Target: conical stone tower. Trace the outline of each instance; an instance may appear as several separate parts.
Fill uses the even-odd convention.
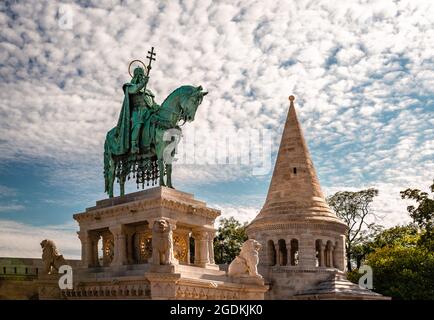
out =
[[[301,295],[308,290],[313,291],[317,284],[343,274],[345,266],[345,235],[347,227],[333,212],[326,203],[297,117],[294,105],[294,96],[289,96],[290,105],[267,197],[263,208],[247,229],[248,236],[260,242],[263,246],[260,255],[259,270],[270,283],[271,287],[268,299],[286,299]]]

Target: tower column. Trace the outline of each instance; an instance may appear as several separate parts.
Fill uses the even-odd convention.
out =
[[[292,265],[292,253],[291,248],[292,250],[291,243],[291,239],[287,240],[286,241],[287,258],[287,265]]]
[[[320,258],[319,265],[320,267],[324,267],[325,265],[325,259],[324,261],[325,257],[324,253],[325,251],[325,246],[326,248],[325,244],[321,243],[319,250]]]
[[[300,266],[308,268],[309,267],[314,267],[315,265],[315,244],[312,236],[310,235],[301,235],[299,243],[299,262]]]

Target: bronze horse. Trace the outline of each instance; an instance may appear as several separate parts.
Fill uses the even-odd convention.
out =
[[[203,91],[201,86],[197,87],[186,85],[178,88],[171,93],[164,101],[158,110],[145,120],[142,130],[139,145],[140,152],[134,154],[130,152],[120,155],[114,155],[110,150],[110,144],[115,140],[118,130],[117,126],[110,130],[107,134],[104,147],[104,164],[105,192],[108,192],[109,197],[113,197],[113,185],[116,178],[120,184],[120,195],[125,195],[125,181],[130,178],[131,173],[136,179],[137,187],[142,183],[142,187],[150,182],[154,185],[159,177],[159,185],[173,188],[171,174],[172,176],[172,164],[170,158],[174,156],[175,150],[168,148],[173,143],[174,139],[173,130],[177,130],[180,137],[181,130],[179,126],[180,121],[189,122],[194,120],[197,109],[204,97],[208,92]],[[150,142],[149,145],[144,145],[144,141]],[[166,182],[163,180],[166,175]]]

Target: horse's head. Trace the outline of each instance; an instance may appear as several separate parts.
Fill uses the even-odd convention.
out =
[[[184,95],[183,99],[181,99],[181,107],[183,111],[184,116],[184,120],[190,122],[194,120],[196,112],[198,107],[201,103],[204,96],[209,93],[205,91],[204,92],[201,86],[196,87],[192,86],[186,86],[186,91]]]

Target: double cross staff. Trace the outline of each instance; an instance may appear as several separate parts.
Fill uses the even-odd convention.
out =
[[[155,59],[156,53],[154,51],[154,47],[152,47],[150,52],[149,50],[148,52],[148,56],[145,58],[149,59],[149,62],[147,68],[147,72],[146,76],[149,77],[150,72],[151,68],[151,63],[157,59]],[[146,90],[146,83],[144,89]]]

